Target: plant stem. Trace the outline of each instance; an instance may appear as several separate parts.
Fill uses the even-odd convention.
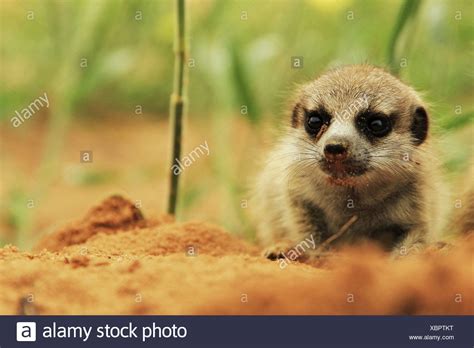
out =
[[[410,19],[415,17],[420,5],[421,0],[405,0],[405,2],[400,10],[394,30],[391,38],[389,42],[388,53],[388,62],[391,70],[394,74],[398,75],[400,68],[400,66],[397,61],[399,57],[396,51],[396,49],[399,43],[401,35]]]
[[[181,154],[181,143],[183,123],[184,104],[184,84],[185,68],[184,64],[185,56],[185,0],[176,0],[176,10],[177,18],[175,36],[175,56],[174,79],[174,86],[173,93],[171,97],[170,108],[170,121],[172,133],[170,181],[170,187],[167,213],[175,215],[177,203],[179,183],[179,174],[175,176],[174,169]]]

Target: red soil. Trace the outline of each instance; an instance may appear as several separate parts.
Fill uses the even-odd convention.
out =
[[[366,245],[343,250],[320,267],[296,262],[281,270],[277,263],[260,257],[260,250],[215,226],[201,222],[174,223],[171,217],[165,216],[155,220],[145,219],[139,210],[126,200],[114,195],[92,210],[83,219],[44,238],[32,252],[20,252],[13,245],[0,249],[0,314],[34,313],[39,314],[446,314],[473,314],[472,256],[474,249],[474,238],[461,238],[449,250],[429,250],[422,254],[395,261],[391,260],[376,248]]]

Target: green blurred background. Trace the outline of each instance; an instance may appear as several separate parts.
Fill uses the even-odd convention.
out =
[[[1,0],[1,64],[0,123],[2,134],[2,217],[0,243],[11,242],[28,247],[41,235],[63,221],[78,216],[99,198],[116,189],[130,196],[143,196],[144,210],[153,215],[165,210],[169,145],[167,121],[173,79],[175,6],[172,0],[17,1]],[[180,214],[182,219],[207,219],[223,225],[232,231],[252,237],[253,229],[243,206],[248,197],[247,189],[266,140],[271,140],[271,128],[277,128],[286,114],[286,102],[296,84],[310,80],[329,67],[353,63],[370,63],[390,68],[418,90],[424,91],[435,122],[435,131],[442,146],[444,167],[453,180],[467,168],[472,151],[473,87],[473,0],[427,0],[419,2],[419,7],[402,12],[406,1],[298,0],[187,0],[188,84],[187,126],[185,130],[185,144],[191,149],[209,138],[211,154],[200,169],[186,173],[181,191]],[[147,161],[125,166],[117,160],[85,168],[73,163],[76,150],[87,148],[87,143],[74,147],[74,134],[107,133],[111,125],[121,123],[134,134],[157,126],[156,138],[151,133],[141,148],[148,147]],[[15,113],[46,91],[52,104],[16,130],[9,123]],[[291,57],[303,57],[303,67],[297,70],[291,66]],[[42,210],[32,211],[26,204],[30,199],[43,205]],[[137,136],[122,146],[139,149]],[[145,116],[131,126],[138,106]],[[65,214],[53,213],[54,207],[65,205],[69,208]],[[98,152],[109,145],[91,139]],[[67,166],[68,175],[58,174]],[[104,150],[104,157],[114,155]]]

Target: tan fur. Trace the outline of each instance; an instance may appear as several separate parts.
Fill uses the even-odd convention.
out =
[[[437,165],[429,137],[420,144],[416,145],[410,130],[416,108],[427,108],[414,90],[382,69],[367,65],[353,65],[332,70],[300,88],[294,103],[295,109],[292,124],[268,156],[255,188],[255,204],[259,223],[258,236],[261,243],[270,248],[275,243],[283,239],[296,243],[313,233],[318,244],[337,232],[354,214],[359,219],[337,243],[351,243],[366,239],[375,239],[396,252],[403,254],[436,240],[441,224],[436,194],[438,182]],[[318,163],[322,156],[324,144],[335,135],[347,137],[355,150],[351,156],[368,166],[368,171],[359,176],[334,178],[322,171]],[[395,116],[395,121],[391,134],[372,143],[356,130],[355,118],[367,105],[369,110]],[[328,128],[316,137],[310,137],[304,128],[305,118],[303,109],[312,110],[322,106],[333,117]],[[395,225],[407,230],[402,240],[394,245],[384,241],[384,233],[388,239]],[[346,116],[335,123],[334,115]]]

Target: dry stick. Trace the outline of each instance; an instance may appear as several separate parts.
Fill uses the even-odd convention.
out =
[[[184,68],[185,50],[185,0],[176,0],[176,10],[177,18],[175,36],[175,55],[174,86],[173,93],[171,97],[170,108],[170,121],[172,133],[170,181],[170,187],[168,205],[167,210],[169,214],[175,215],[176,211],[178,192],[179,176],[174,174],[174,169],[181,154],[181,140],[182,136],[184,103],[183,95],[184,87],[184,78],[185,72]]]
[[[315,142],[318,142],[322,136],[325,131],[326,131],[328,127],[327,124],[323,124],[323,125],[317,134],[315,138]]]
[[[340,237],[349,230],[350,227],[357,221],[358,217],[357,215],[353,215],[339,230],[338,232],[327,239],[320,245],[316,251],[316,255],[318,255],[324,251],[329,244]]]

